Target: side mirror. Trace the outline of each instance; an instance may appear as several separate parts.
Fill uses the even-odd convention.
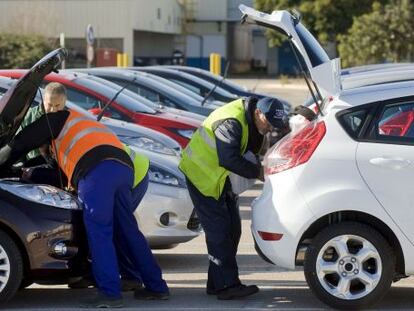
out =
[[[102,111],[102,109],[100,108],[94,108],[87,110],[94,115],[99,115]],[[111,118],[112,117],[112,113],[107,110],[106,110],[103,115],[105,117]]]

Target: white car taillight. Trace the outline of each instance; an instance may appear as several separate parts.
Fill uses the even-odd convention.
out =
[[[269,151],[264,160],[265,174],[270,175],[295,167],[308,161],[324,136],[326,132],[326,127],[324,121],[312,122],[302,129],[295,133],[292,133],[288,135],[275,145],[274,148]]]

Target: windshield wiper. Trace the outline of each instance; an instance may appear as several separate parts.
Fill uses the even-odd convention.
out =
[[[226,78],[227,76],[230,63],[231,62],[227,61],[225,71],[223,76],[222,77],[216,84],[208,93],[204,98],[202,102],[201,101],[201,106],[203,106],[209,97],[215,90],[218,86],[219,87]]]
[[[136,81],[136,77],[133,78],[133,79],[129,81],[115,94],[111,100],[107,102],[100,112],[97,117],[97,121],[99,122],[103,116],[106,109],[112,104],[122,91],[128,87],[128,86]]]

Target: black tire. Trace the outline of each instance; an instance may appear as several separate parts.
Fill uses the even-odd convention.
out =
[[[367,225],[355,222],[346,222],[332,225],[319,232],[312,241],[307,250],[305,256],[304,270],[306,281],[313,292],[321,301],[330,306],[337,309],[359,309],[364,308],[378,302],[390,288],[395,272],[395,256],[393,251],[389,244],[378,231]],[[337,297],[327,291],[323,286],[317,275],[316,261],[319,253],[326,243],[334,238],[343,235],[352,235],[357,236],[369,241],[376,249],[379,255],[382,267],[382,274],[375,288],[365,296],[357,299],[347,299]],[[333,261],[339,263],[339,258]],[[342,279],[342,277],[338,274],[335,275]]]
[[[19,287],[19,290],[22,290],[30,286],[34,283],[33,280],[25,278],[23,278]]]
[[[8,280],[3,284],[0,281],[0,303],[4,303],[10,300],[15,294],[19,288],[23,278],[23,274],[24,268],[22,256],[20,251],[16,244],[10,236],[4,232],[0,230],[0,250],[3,249],[5,253],[6,259],[0,261],[0,274],[3,275],[5,271],[2,268],[1,263],[8,260],[10,265],[9,276]]]

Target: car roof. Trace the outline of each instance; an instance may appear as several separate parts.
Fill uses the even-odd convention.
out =
[[[163,73],[167,74],[181,77],[189,81],[192,81],[208,89],[213,89],[215,86],[215,84],[185,72],[172,69],[158,66],[150,66],[146,67],[133,67],[132,70],[145,71],[150,73],[155,72]],[[215,91],[219,92],[223,95],[230,97],[234,97],[234,95],[226,90],[220,87],[220,86],[216,86]]]
[[[351,74],[350,75],[342,76],[342,85],[343,89],[347,89],[370,85],[380,84],[392,82],[400,82],[405,81],[414,80],[414,66],[408,67],[402,66],[397,67],[389,67],[377,70],[360,72]]]
[[[393,99],[394,98],[401,98],[405,97],[414,96],[414,81],[403,81],[401,82],[393,82],[359,87],[347,90],[342,91],[337,98],[341,101],[341,105],[345,104],[345,106],[352,107],[369,103],[376,102]]]
[[[380,70],[389,70],[407,67],[407,68],[412,67],[414,66],[414,63],[386,63],[382,64],[376,64],[357,66],[353,67],[345,68],[341,70],[341,74],[342,76],[351,75],[356,73],[369,72]]]
[[[79,69],[75,69],[76,72],[87,73],[95,73],[99,75],[99,73],[103,74],[103,75],[124,80],[131,81],[135,79],[138,84],[151,87],[154,90],[160,93],[166,94],[171,94],[171,96],[176,97],[191,103],[196,106],[198,105],[198,102],[193,98],[167,85],[161,83],[152,78],[154,75],[144,72],[135,71],[124,69],[120,70],[115,68],[107,68],[103,69],[99,68],[92,69],[81,69],[79,72]],[[178,86],[177,88],[182,86]]]

